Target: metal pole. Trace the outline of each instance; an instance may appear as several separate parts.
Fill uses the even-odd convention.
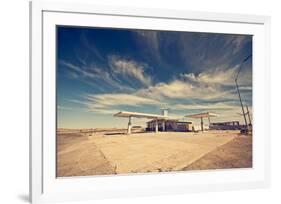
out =
[[[163,132],[166,131],[165,122],[165,120],[163,120],[162,125],[162,130]]]
[[[155,133],[158,133],[158,120],[156,118],[155,123]]]
[[[249,113],[248,105],[246,105],[247,114],[248,114],[249,123],[250,127],[252,125],[251,122],[250,111]]]
[[[201,117],[201,127],[202,133],[204,131],[203,124],[203,117]]]
[[[131,134],[131,116],[129,116],[129,119],[127,133],[128,135]]]
[[[238,93],[241,106],[244,118],[246,127],[248,129],[247,125],[247,121],[244,109],[243,104],[241,98],[239,87],[237,83],[237,78],[235,81],[237,89],[237,91]]]
[[[235,82],[237,90],[238,93],[241,106],[244,118],[246,127],[246,130],[248,130],[248,126],[246,117],[242,101],[239,88],[238,83],[237,84],[238,77],[240,73],[242,66],[248,59],[252,57],[252,55],[248,55],[250,56],[246,57],[240,65],[237,75],[235,79]]]
[[[248,132],[251,133],[252,131],[252,124],[250,114],[248,107],[248,105],[246,105],[247,112],[249,121]]]
[[[210,127],[211,121],[210,120],[210,116],[208,116],[209,128],[210,131]]]

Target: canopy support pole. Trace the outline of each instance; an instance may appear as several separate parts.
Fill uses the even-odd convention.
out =
[[[155,123],[155,133],[158,133],[158,120],[156,118]]]
[[[131,134],[131,129],[132,125],[131,121],[131,117],[130,115],[129,119],[127,133],[128,135]]]

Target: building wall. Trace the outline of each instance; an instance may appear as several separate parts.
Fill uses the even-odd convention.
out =
[[[191,131],[192,129],[192,124],[189,122],[180,122],[176,120],[166,120],[165,123],[165,131]],[[156,122],[153,120],[154,121],[149,121],[147,124],[147,131],[155,131]],[[158,123],[158,129],[159,131],[163,131],[163,120],[159,120]]]

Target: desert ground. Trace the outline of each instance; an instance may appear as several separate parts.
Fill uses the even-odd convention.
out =
[[[161,132],[155,133],[135,132],[130,135],[126,135],[124,129],[85,129],[81,130],[67,129],[58,129],[57,134],[57,177],[81,176],[98,175],[158,172],[218,169],[239,168],[252,168],[252,136],[248,136],[240,135],[239,131],[231,131],[213,130],[195,133],[193,132]]]

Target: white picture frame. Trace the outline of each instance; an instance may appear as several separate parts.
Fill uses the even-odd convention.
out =
[[[191,192],[218,191],[240,189],[268,187],[270,182],[270,146],[269,119],[270,109],[269,105],[270,95],[269,79],[270,71],[270,17],[262,16],[183,11],[118,7],[109,7],[83,4],[67,3],[55,3],[39,1],[31,1],[30,6],[30,20],[31,24],[30,39],[30,89],[31,93],[30,102],[30,114],[31,118],[30,135],[30,199],[32,203],[39,203],[55,201],[63,201],[120,197],[146,196],[153,195],[186,193]],[[55,29],[57,24],[62,25],[94,26],[124,28],[136,28],[166,30],[210,32],[246,34],[253,35],[253,88],[254,129],[253,138],[253,168],[247,169],[185,172],[175,173],[140,174],[115,176],[105,176],[59,179],[55,177],[55,102]]]

